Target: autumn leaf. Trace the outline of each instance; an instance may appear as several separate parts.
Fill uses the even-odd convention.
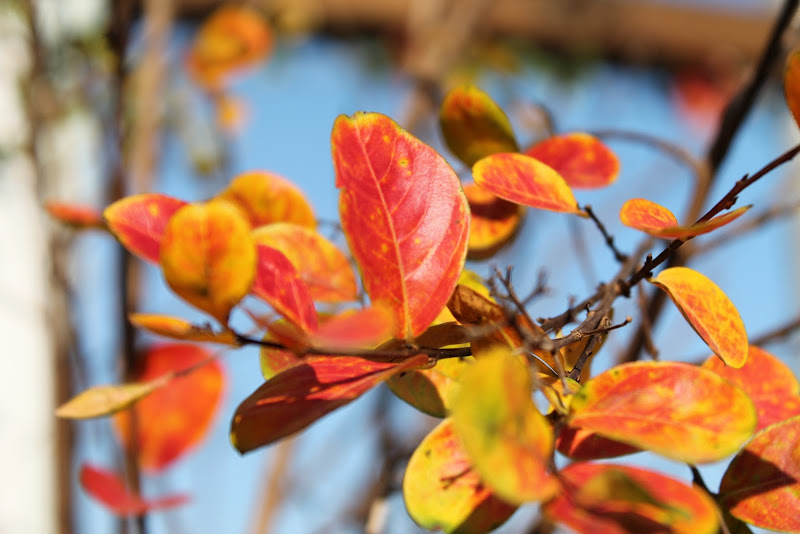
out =
[[[177,211],[169,221],[164,231],[160,254],[164,276],[171,289],[182,298],[191,304],[215,317],[222,325],[226,325],[230,311],[248,292],[255,276],[256,266],[256,249],[250,237],[250,228],[235,207],[225,201],[212,201],[207,203],[187,205]]]
[[[534,145],[525,151],[525,155],[532,157],[550,167],[560,174],[569,186],[575,188],[596,188],[608,186],[616,180],[619,172],[619,161],[615,154],[603,143],[593,136],[585,133],[571,133],[550,137]]]
[[[186,495],[172,495],[155,499],[145,499],[130,492],[119,477],[113,472],[87,464],[83,464],[79,475],[80,483],[83,488],[91,497],[113,513],[119,516],[140,515],[158,510],[171,508],[186,504],[191,499]]]
[[[463,374],[474,362],[474,358],[451,358],[440,360],[431,369],[415,369],[394,375],[386,382],[392,392],[401,399],[422,412],[435,417],[443,418],[450,412],[453,399],[461,387],[461,379]]]
[[[475,184],[471,183],[464,185],[463,189],[468,201],[471,214],[468,244],[468,259],[483,259],[493,255],[514,238],[521,225],[525,211],[523,207],[498,197]]]
[[[249,7],[236,5],[225,5],[214,12],[202,25],[191,46],[187,60],[187,67],[190,74],[198,83],[210,90],[218,89],[234,73],[265,59],[272,47],[273,37],[264,17],[257,11]]]
[[[281,222],[291,223],[304,227],[313,229],[316,225],[313,209],[301,190],[289,180],[271,172],[261,171],[250,171],[239,175],[233,179],[226,189],[221,192],[216,198],[225,200],[239,207],[253,228]]]
[[[155,472],[163,470],[199,443],[207,433],[221,400],[225,379],[222,367],[217,360],[211,360],[211,354],[201,346],[188,344],[166,344],[151,348],[142,357],[142,368],[137,378],[143,381],[157,380],[161,377],[170,377],[168,384],[140,401],[133,407],[137,420],[137,449],[141,468]],[[130,412],[120,412],[113,421],[123,444],[130,445]],[[187,372],[188,368],[192,370],[183,376],[172,377],[176,373]]]
[[[689,324],[717,356],[728,365],[739,369],[746,363],[748,352],[748,340],[744,325],[736,308],[724,292],[709,279],[697,271],[684,267],[674,267],[663,270],[656,278],[648,280],[667,293]]]
[[[274,223],[254,229],[252,236],[256,244],[270,247],[279,251],[291,262],[299,277],[305,284],[314,300],[326,302],[352,301],[357,299],[357,287],[355,275],[346,256],[332,243],[313,230],[294,223]]]
[[[160,248],[164,232],[168,222],[175,213],[188,203],[181,200],[164,195],[154,193],[129,196],[113,203],[104,210],[103,216],[109,229],[126,249],[141,258],[155,263],[159,263]]]
[[[714,501],[702,490],[658,473],[639,468],[609,464],[574,463],[561,470],[560,474],[565,490],[542,507],[543,514],[553,522],[567,526],[571,530],[580,534],[626,534],[644,532],[658,532],[680,534],[715,534],[719,526],[718,513]]]
[[[743,366],[737,369],[726,365],[717,357],[711,356],[703,363],[703,367],[710,369],[719,374],[745,391],[754,403],[758,414],[758,430],[796,415],[800,415],[800,385],[789,367],[771,354],[758,347],[750,345],[747,360]]]
[[[574,460],[584,461],[598,459],[612,458],[640,452],[639,448],[606,438],[594,432],[567,425],[563,427],[556,439],[555,449],[562,454]]]
[[[354,357],[309,357],[301,364],[293,366],[270,379],[253,393],[238,406],[231,425],[231,440],[235,448],[242,454],[274,442],[304,428],[328,413],[347,404],[396,373],[426,365],[429,358],[424,355],[418,355],[397,363],[374,362]]]
[[[102,213],[92,207],[76,204],[61,202],[51,201],[44,204],[45,209],[51,217],[75,229],[94,229],[107,230],[107,228]]]
[[[800,50],[796,50],[788,55],[785,69],[783,82],[784,94],[787,105],[796,123],[800,126]]]
[[[713,218],[707,221],[701,222],[688,226],[680,226],[673,213],[666,208],[646,199],[637,198],[626,201],[620,211],[620,219],[625,225],[644,232],[652,236],[664,239],[674,239],[687,240],[700,235],[708,233],[733,221],[749,210],[752,206],[745,206],[738,209]]]
[[[475,182],[481,187],[499,197],[508,201],[540,209],[566,213],[585,214],[579,208],[574,196],[563,177],[550,167],[529,156],[513,153],[504,153],[487,156],[474,164],[472,171]]]
[[[450,419],[445,419],[425,437],[409,459],[403,481],[403,496],[409,515],[420,527],[431,530],[440,530],[447,533],[472,534],[483,534],[497,527],[507,520],[517,507],[495,496],[484,486],[457,437]]]
[[[443,135],[449,149],[468,166],[489,155],[502,152],[518,152],[518,147],[512,127],[505,113],[491,98],[488,94],[473,86],[462,86],[452,90],[445,96],[439,111],[439,120]]]
[[[258,258],[255,278],[251,290],[252,294],[262,299],[268,303],[279,313],[304,332],[315,332],[318,326],[316,310],[309,291],[288,259],[279,251],[263,245],[257,245],[257,254]]]
[[[476,359],[476,363],[463,373],[461,390],[452,402],[452,418],[457,435],[481,479],[499,497],[511,503],[520,504],[527,501],[543,500],[553,495],[558,490],[558,483],[546,469],[553,449],[553,432],[547,420],[538,412],[531,398],[531,381],[529,372],[523,361],[506,349],[499,348]]]
[[[135,382],[117,385],[106,385],[92,387],[82,392],[56,409],[55,415],[63,418],[84,419],[107,416],[129,407],[141,399],[149,395],[167,383],[168,377],[144,382]]]
[[[154,314],[140,314],[136,313],[128,315],[132,325],[161,336],[184,341],[203,342],[211,342],[235,346],[239,344],[233,332],[229,330],[215,331],[208,325],[196,325],[189,322],[184,319],[166,315]]]
[[[755,526],[788,533],[800,533],[800,484],[800,415],[785,421],[771,425],[758,433],[731,462],[720,483],[719,496],[720,503],[735,517]]]
[[[752,402],[744,392],[712,371],[687,364],[675,362],[637,362],[617,366],[599,375],[588,382],[573,396],[567,421],[569,425],[597,433],[605,437],[654,452],[684,462],[695,464],[718,461],[737,451],[751,437],[756,425],[756,413]]]
[[[335,122],[331,140],[337,186],[340,190],[339,210],[343,228],[352,252],[360,268],[365,289],[374,304],[386,304],[395,312],[396,337],[410,340],[424,331],[444,307],[454,287],[465,260],[470,217],[468,205],[455,172],[434,150],[406,132],[386,116],[372,113],[359,113],[351,117],[341,116]]]
[[[329,318],[322,323],[318,329],[310,337],[310,341],[314,346],[332,349],[345,350],[349,348],[361,349],[374,347],[391,336],[394,331],[394,315],[388,307],[379,305],[358,310],[350,310]]]

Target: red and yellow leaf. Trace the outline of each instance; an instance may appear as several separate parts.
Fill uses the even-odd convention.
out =
[[[450,419],[445,419],[422,441],[410,458],[403,481],[403,494],[407,510],[412,519],[422,528],[460,534],[482,534],[492,530],[507,520],[517,507],[495,496],[484,486],[457,437]]]
[[[639,468],[620,465],[581,463],[575,463],[564,468],[560,473],[565,490],[555,498],[543,505],[542,512],[551,521],[565,525],[579,534],[628,534],[646,532],[657,532],[667,534],[715,534],[719,526],[718,512],[714,501],[702,490],[658,473]]]
[[[800,415],[768,427],[758,433],[731,462],[720,484],[719,497],[720,503],[728,509],[733,516],[755,526],[783,532],[800,533],[800,437]]]
[[[372,113],[358,113],[352,117],[340,116],[335,122],[331,140],[337,186],[340,190],[339,210],[343,228],[352,252],[360,268],[365,289],[373,303],[386,303],[395,312],[396,337],[411,339],[423,332],[443,309],[454,287],[465,260],[470,217],[468,205],[455,172],[434,150],[406,132],[386,116]]]
[[[475,182],[481,187],[501,198],[512,202],[536,208],[559,212],[582,214],[571,190],[564,179],[557,172],[547,165],[529,156],[513,153],[505,153],[488,156],[477,162],[472,169]]]
[[[417,355],[399,363],[374,362],[354,357],[308,357],[302,364],[291,367],[266,382],[238,406],[231,425],[231,441],[238,452],[245,453],[274,442],[304,428],[328,413],[352,401],[396,373],[426,365],[429,358],[424,355]]]
[[[439,113],[440,124],[444,138],[450,151],[468,166],[489,155],[502,152],[518,152],[518,147],[512,127],[505,113],[491,98],[488,94],[473,86],[463,86],[451,90],[443,100]]]
[[[164,231],[160,253],[161,263],[165,279],[174,292],[191,304],[211,314],[222,324],[226,325],[230,311],[249,291],[256,272],[256,249],[250,237],[250,228],[237,209],[229,203],[221,201],[213,201],[203,204],[195,204],[184,206],[170,219]]]
[[[145,353],[138,379],[150,381],[166,375],[170,377],[169,383],[137,403],[133,408],[137,418],[137,447],[141,468],[151,471],[160,471],[175,461],[199,443],[207,432],[220,403],[225,381],[223,370],[219,362],[211,359],[211,354],[200,346],[187,344],[167,344],[154,347]],[[115,418],[115,425],[123,444],[130,444],[130,412],[121,412]],[[178,373],[193,369],[182,376],[171,377],[172,373]]]
[[[796,123],[800,126],[800,50],[795,50],[788,56],[784,74],[784,94],[787,105]]]
[[[344,312],[323,322],[315,333],[311,336],[310,341],[314,346],[334,349],[345,350],[349,348],[371,348],[391,337],[394,330],[394,315],[390,309],[384,306],[379,305],[358,310]]]
[[[354,301],[358,295],[355,275],[346,256],[334,245],[314,230],[294,223],[274,223],[254,229],[252,236],[256,244],[271,247],[283,253],[292,264],[300,277],[306,285],[313,299],[326,302]]]
[[[758,347],[751,345],[749,349],[748,358],[743,367],[737,369],[726,365],[713,355],[704,362],[703,367],[710,369],[724,377],[744,390],[754,403],[758,414],[758,423],[757,430],[800,414],[800,385],[789,367],[771,354]]]
[[[130,196],[113,203],[104,210],[103,216],[109,229],[126,249],[141,258],[155,263],[159,262],[161,242],[168,222],[175,213],[188,203],[181,200],[164,195],[154,193]]]
[[[272,47],[272,33],[263,16],[255,10],[249,7],[236,5],[226,5],[217,10],[204,23],[193,41],[187,60],[187,67],[191,76],[200,84],[210,90],[219,89],[229,76],[266,58]]]
[[[756,425],[756,413],[752,402],[743,391],[710,370],[678,362],[638,362],[614,367],[589,381],[573,397],[567,422],[571,425],[634,446],[661,454],[667,457],[693,464],[718,461],[737,451],[752,435]]]
[[[697,271],[684,267],[672,267],[664,270],[655,278],[648,281],[667,292],[670,297],[689,324],[717,356],[728,365],[739,369],[746,363],[748,352],[748,340],[744,325],[736,308],[724,292],[709,279]]]
[[[45,208],[51,217],[59,221],[76,229],[94,229],[107,230],[106,224],[100,211],[92,207],[83,205],[51,201],[45,204]]]
[[[258,260],[255,279],[251,289],[252,294],[262,299],[268,303],[280,314],[303,331],[309,333],[317,330],[317,314],[309,291],[288,259],[278,250],[262,245],[257,245]]]
[[[598,459],[613,458],[633,453],[640,452],[640,449],[627,444],[609,439],[590,431],[570,426],[564,426],[556,439],[556,449],[562,454],[574,460],[583,461]]]
[[[158,510],[176,507],[189,502],[189,495],[172,495],[155,499],[145,499],[130,492],[119,477],[115,473],[87,464],[83,464],[79,473],[80,484],[89,495],[113,513],[120,516],[139,515]]]
[[[525,151],[526,155],[532,157],[554,169],[557,173],[561,175],[569,186],[575,188],[596,188],[608,186],[615,181],[618,175],[620,166],[618,158],[607,146],[594,136],[584,133],[569,133],[548,138],[534,145]]]
[[[686,240],[700,235],[708,233],[733,221],[749,210],[751,206],[745,206],[706,221],[687,226],[681,226],[671,211],[666,208],[646,199],[636,198],[627,201],[620,210],[620,219],[625,225],[644,232],[657,238]]]
[[[411,370],[392,376],[387,382],[393,393],[410,405],[431,416],[443,418],[450,412],[453,399],[461,387],[461,378],[465,370],[469,368],[474,362],[473,358],[454,358],[439,360],[433,368]]]
[[[117,385],[108,385],[92,387],[82,392],[56,409],[55,415],[63,418],[84,419],[107,416],[129,407],[141,399],[149,395],[159,388],[165,385],[166,380],[154,380],[145,382],[135,382]]]
[[[265,225],[282,222],[292,223],[300,226],[313,229],[316,225],[313,209],[301,190],[289,180],[271,172],[261,171],[251,171],[239,175],[233,179],[226,189],[220,193],[217,197],[232,203],[240,208],[254,229]]]
[[[210,342],[238,346],[235,335],[229,330],[215,331],[208,325],[195,325],[181,318],[166,315],[154,314],[141,314],[135,313],[129,315],[129,320],[133,325],[158,335],[178,340],[198,342]]]
[[[471,215],[468,245],[468,258],[473,259],[481,259],[491,256],[513,239],[520,227],[525,211],[524,207],[500,198],[473,183],[463,185],[463,189],[469,203]]]
[[[483,356],[462,375],[462,387],[452,403],[452,417],[456,432],[475,469],[489,489],[507,502],[519,504],[528,501],[547,499],[558,490],[558,482],[548,471],[547,467],[553,448],[553,434],[549,423],[537,410],[532,400],[530,373],[524,361],[505,349],[499,348]]]

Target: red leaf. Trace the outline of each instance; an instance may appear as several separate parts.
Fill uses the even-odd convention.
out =
[[[168,221],[177,210],[186,205],[184,201],[160,194],[142,194],[123,198],[107,207],[103,214],[108,227],[120,242],[124,246],[132,253],[143,259],[159,264],[161,242]]]
[[[172,495],[156,499],[146,500],[129,492],[118,476],[111,472],[85,463],[81,468],[79,477],[81,485],[89,495],[115,514],[120,516],[144,514],[155,510],[171,508],[185,504],[189,501],[188,495]]]
[[[550,137],[532,146],[525,153],[552,168],[561,175],[569,186],[575,188],[595,188],[607,186],[615,181],[619,172],[619,162],[616,156],[608,147],[595,137],[585,133],[572,133]]]
[[[732,515],[755,526],[785,532],[800,533],[800,438],[800,415],[773,425],[759,432],[731,462],[720,484],[719,498],[722,505],[728,508]]]
[[[536,208],[559,212],[582,214],[571,190],[564,179],[554,169],[529,156],[513,153],[503,153],[489,156],[477,162],[472,169],[475,182],[488,191],[508,201]]]
[[[583,461],[597,459],[611,458],[641,452],[638,448],[603,437],[593,432],[570,426],[564,426],[556,439],[556,449],[562,454],[570,458]]]
[[[777,358],[762,349],[751,345],[749,348],[748,357],[743,367],[737,369],[726,365],[718,358],[712,355],[704,362],[703,366],[712,370],[742,388],[755,404],[758,414],[758,430],[796,415],[800,415],[800,385],[792,373],[791,369]]]
[[[340,116],[335,122],[331,140],[337,186],[340,190],[340,214],[343,228],[354,256],[360,267],[365,288],[373,303],[382,303],[391,307],[396,317],[396,336],[410,339],[422,333],[443,309],[454,287],[465,260],[469,227],[469,209],[455,172],[434,150],[403,130],[389,118],[379,114],[358,113],[352,117]]]
[[[418,355],[399,363],[374,362],[354,357],[309,357],[301,364],[288,369],[266,382],[239,405],[233,418],[231,429],[231,442],[242,454],[274,442],[304,428],[328,413],[352,401],[394,374],[427,364],[428,358],[424,355]]]
[[[370,348],[389,338],[394,330],[394,316],[389,308],[382,306],[376,306],[350,312],[345,312],[325,321],[311,337],[311,342],[316,346],[332,349],[365,348]]]
[[[138,402],[133,408],[137,416],[137,435],[140,466],[149,471],[160,471],[175,461],[200,442],[208,430],[220,403],[225,380],[222,367],[218,361],[213,360],[193,370],[188,374],[172,379],[169,383]],[[167,373],[185,370],[198,365],[211,358],[211,354],[201,346],[185,344],[165,344],[153,348],[145,353],[142,364],[143,368],[136,378],[142,381],[153,380]],[[126,411],[116,415],[114,422],[124,445],[130,442],[130,413]]]
[[[67,225],[77,229],[97,229],[106,230],[107,228],[102,215],[99,211],[92,207],[61,202],[47,202],[44,207],[52,217]]]
[[[317,316],[313,301],[307,288],[288,259],[278,250],[259,244],[257,248],[258,259],[256,271],[256,277],[251,289],[252,293],[270,304],[275,310],[304,331],[309,333],[317,330]]]

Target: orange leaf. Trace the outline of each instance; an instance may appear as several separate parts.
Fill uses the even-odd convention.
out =
[[[519,228],[525,212],[523,207],[498,197],[473,183],[464,185],[463,189],[469,203],[471,215],[468,245],[468,258],[473,259],[481,259],[491,256],[513,239]]]
[[[381,305],[342,313],[323,322],[317,331],[310,338],[312,344],[319,347],[343,350],[350,348],[371,348],[390,337],[394,330],[394,316],[391,310]]]
[[[686,267],[676,267],[663,270],[657,277],[648,281],[666,291],[686,320],[709,347],[726,364],[736,368],[742,367],[746,361],[748,353],[748,340],[744,325],[736,308],[724,292],[709,279],[698,272]]]
[[[733,221],[749,210],[751,206],[745,206],[703,222],[688,226],[680,226],[672,211],[646,199],[636,198],[627,201],[620,210],[620,219],[625,225],[644,232],[657,238],[687,240],[700,235],[708,233]]]
[[[447,533],[456,532],[460,534],[482,534],[495,528],[507,520],[516,508],[493,495],[482,483],[457,437],[450,419],[445,419],[425,437],[409,459],[403,480],[403,496],[409,514],[418,525],[428,530],[441,530]]]
[[[53,218],[76,229],[96,229],[107,230],[107,228],[101,212],[92,207],[82,205],[51,201],[46,203],[44,207]]]
[[[508,201],[536,208],[559,212],[584,214],[579,208],[572,192],[563,177],[550,167],[529,156],[513,153],[505,153],[488,156],[477,162],[472,169],[474,179],[477,184],[488,191]]]
[[[788,56],[784,74],[784,95],[788,107],[797,124],[800,125],[800,50],[795,50]]]
[[[470,217],[468,205],[455,172],[434,150],[406,132],[386,116],[372,113],[358,113],[352,117],[340,116],[335,122],[331,140],[337,187],[341,188],[339,208],[343,228],[352,252],[360,268],[365,288],[373,303],[390,305],[396,316],[396,336],[410,340],[424,331],[444,307],[454,287],[465,260]]]
[[[155,263],[159,263],[159,253],[162,239],[168,222],[175,212],[188,203],[162,194],[142,194],[126,197],[116,202],[106,208],[103,215],[110,230],[126,249],[141,258]]]
[[[800,533],[800,438],[800,416],[796,416],[783,422],[772,425],[759,432],[732,461],[722,479],[719,492],[721,504],[727,508],[733,516],[753,525],[782,532]]]
[[[248,292],[255,276],[256,262],[256,251],[250,236],[250,228],[235,207],[224,201],[212,201],[204,204],[195,204],[184,206],[169,220],[163,235],[160,257],[165,279],[174,292],[193,305],[211,314],[222,324],[226,325],[230,311]]]
[[[393,393],[409,404],[422,412],[435,417],[444,417],[450,412],[453,398],[461,388],[461,378],[464,372],[475,362],[472,357],[463,359],[459,358],[444,359],[437,362],[435,366],[429,369],[422,369],[412,370],[392,376],[387,382]]]
[[[250,171],[237,176],[217,197],[232,203],[241,209],[253,228],[280,222],[287,222],[313,229],[316,225],[314,214],[311,206],[301,190],[290,181],[276,174],[264,171]]]
[[[531,398],[531,380],[528,368],[507,349],[498,348],[478,359],[463,375],[461,390],[452,403],[453,423],[459,438],[481,480],[497,495],[508,502],[520,504],[526,501],[547,499],[558,490],[558,482],[548,471],[547,467],[553,448],[553,432],[547,420],[538,412]]]
[[[167,344],[154,347],[144,354],[139,379],[149,381],[168,374],[199,366],[184,376],[172,378],[167,385],[138,402],[134,407],[137,419],[137,447],[140,465],[150,471],[160,471],[172,463],[198,443],[206,434],[221,400],[224,380],[223,368],[216,359],[203,363],[211,358],[210,354],[200,346],[185,344]],[[130,412],[121,412],[115,418],[114,422],[123,444],[130,444]]]
[[[250,66],[264,59],[271,50],[273,38],[269,27],[261,14],[249,7],[227,5],[218,9],[209,19],[205,21],[193,42],[187,60],[187,65],[190,75],[200,84],[210,90],[218,89],[229,76],[237,71]]]
[[[512,127],[505,113],[486,93],[473,86],[463,86],[451,90],[443,100],[439,113],[440,126],[448,148],[462,161],[469,166],[489,155],[502,152],[518,152],[518,147]]]
[[[619,172],[619,161],[614,153],[603,143],[598,139],[586,133],[572,133],[550,137],[536,144],[525,151],[526,155],[532,157],[549,166],[562,176],[569,186],[575,188],[596,188],[608,186],[616,180]]]
[[[756,413],[752,402],[743,391],[712,371],[687,364],[675,362],[638,362],[616,366],[587,382],[573,397],[567,422],[572,426],[595,432],[608,438],[661,454],[667,457],[693,464],[717,461],[737,451],[751,436],[756,425]]]
[[[638,448],[603,437],[593,432],[570,426],[564,426],[556,439],[556,449],[562,454],[574,460],[588,460],[610,458],[641,452]]]
[[[115,514],[120,516],[135,515],[140,515],[157,510],[171,508],[187,503],[190,498],[186,495],[172,495],[156,499],[144,499],[129,492],[120,478],[112,472],[87,464],[82,464],[79,476],[81,486],[91,497]]]
[[[656,532],[668,534],[715,534],[719,526],[718,514],[715,503],[704,491],[658,473],[639,468],[620,465],[576,463],[567,466],[559,472],[566,491],[543,505],[542,512],[551,521],[565,525],[579,534],[624,534],[646,532]]]
[[[748,358],[743,367],[737,369],[726,365],[713,355],[704,362],[703,367],[709,368],[743,389],[754,403],[758,413],[758,430],[796,415],[800,415],[800,385],[789,367],[771,354],[758,347],[750,345]]]
[[[274,442],[304,428],[328,413],[352,401],[394,374],[427,364],[428,358],[424,355],[417,355],[399,363],[374,362],[354,357],[308,357],[302,364],[291,367],[266,382],[238,406],[231,425],[231,441],[238,452],[245,453]]]
[[[317,315],[310,293],[290,262],[282,253],[275,249],[262,245],[257,245],[258,260],[255,279],[251,290],[253,294],[269,303],[276,311],[302,330],[309,333],[317,330]]]
[[[238,347],[238,343],[232,331],[226,330],[214,332],[209,325],[195,325],[183,319],[166,315],[152,314],[134,314],[129,315],[130,322],[135,326],[165,337],[186,341],[219,343]]]
[[[283,253],[292,264],[300,277],[306,285],[313,299],[325,302],[353,301],[357,298],[357,288],[355,275],[345,255],[334,245],[314,230],[292,223],[274,223],[254,229],[252,236],[256,244],[271,247]]]

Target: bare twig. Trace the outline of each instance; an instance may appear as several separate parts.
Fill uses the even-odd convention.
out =
[[[680,163],[686,165],[693,173],[697,178],[707,173],[707,169],[704,163],[682,147],[655,136],[640,132],[622,130],[608,129],[591,132],[594,136],[604,139],[620,139],[640,143],[652,147],[665,154],[670,156]]]
[[[797,215],[800,210],[800,202],[796,202],[788,205],[772,207],[756,216],[747,218],[743,223],[739,224],[733,229],[713,238],[710,239],[701,245],[696,245],[694,249],[694,254],[700,255],[725,245],[732,241],[748,233],[759,229],[769,222],[791,217]]]
[[[750,340],[750,345],[763,345],[778,341],[779,341],[800,330],[800,317],[797,317],[788,323],[760,335]]]
[[[620,263],[624,263],[628,258],[628,256],[617,249],[614,243],[614,237],[609,234],[605,226],[596,215],[590,205],[586,205],[581,208],[588,214],[590,219],[594,222],[596,226],[601,233],[607,246],[612,252],[616,260]]]

